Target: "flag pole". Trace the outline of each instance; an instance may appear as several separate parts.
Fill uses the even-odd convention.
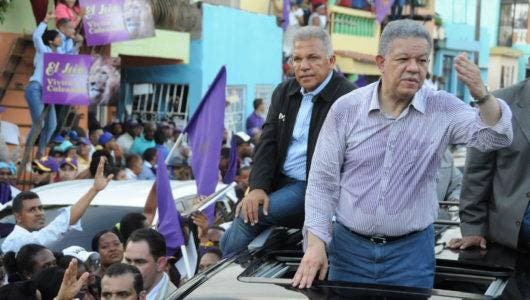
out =
[[[165,162],[166,166],[169,162],[169,161],[177,149],[182,143],[184,138],[185,133],[183,132],[182,132],[177,139],[174,144],[166,158]]]
[[[194,276],[190,274],[192,274],[193,273],[191,269],[191,265],[189,259],[187,251],[186,244],[182,245],[181,246],[182,259],[184,260],[185,267],[187,272],[186,277],[189,279]]]

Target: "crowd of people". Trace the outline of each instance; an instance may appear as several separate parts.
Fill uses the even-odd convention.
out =
[[[329,35],[323,28],[318,10],[324,4],[312,3],[319,20],[305,27],[298,9],[309,2],[292,1],[291,12],[298,27],[292,37],[290,61],[294,76],[278,85],[267,109],[263,99],[256,99],[244,132],[231,133],[225,130],[219,165],[219,182],[236,182],[237,207],[234,214],[211,225],[205,213],[195,212],[184,228],[184,236],[196,235],[199,255],[197,269],[201,272],[225,257],[237,255],[260,233],[273,226],[303,228],[305,253],[292,284],[300,288],[311,287],[315,278],[363,283],[379,283],[432,289],[434,277],[434,226],[440,201],[461,201],[463,239],[451,240],[450,247],[463,249],[471,246],[486,247],[486,239],[490,238],[513,248],[530,246],[530,207],[518,197],[509,197],[514,209],[494,204],[512,193],[503,187],[503,177],[526,172],[527,160],[520,155],[528,143],[522,142],[528,130],[512,127],[520,114],[512,103],[523,102],[525,85],[492,95],[487,91],[480,76],[480,69],[463,54],[455,58],[455,69],[475,100],[475,109],[452,95],[433,87],[436,81],[426,82],[432,40],[425,27],[413,21],[401,20],[388,23],[382,33],[376,63],[382,75],[379,81],[358,89],[339,72],[335,71],[335,59]],[[189,162],[193,154],[185,142],[180,143],[185,124],[171,121],[155,123],[130,119],[103,127],[91,119],[88,133],[78,126],[46,139],[50,131],[45,130],[40,140],[38,157],[29,164],[31,183],[36,186],[78,179],[93,178],[93,185],[74,205],[62,209],[55,219],[47,223],[39,194],[15,190],[16,164],[8,154],[0,153],[0,188],[2,205],[10,202],[16,224],[1,224],[3,276],[0,298],[41,299],[112,299],[117,295],[128,295],[135,299],[164,299],[183,283],[175,264],[183,253],[167,254],[167,242],[163,234],[152,228],[156,212],[156,182],[147,197],[143,213],[126,213],[114,226],[94,235],[90,250],[73,244],[59,252],[52,251],[50,245],[71,230],[82,230],[82,217],[93,200],[113,180],[154,180],[158,171],[157,156],[166,159],[170,177],[176,180],[194,179]],[[472,149],[464,180],[452,164],[448,147],[455,144],[465,145]],[[50,38],[43,51],[63,45]],[[529,193],[526,182],[512,188],[521,193]],[[499,170],[494,167],[497,162],[510,166],[511,171]],[[221,222],[231,222],[227,229],[217,225]],[[68,22],[79,19],[77,12]],[[488,197],[493,185],[494,198]]]

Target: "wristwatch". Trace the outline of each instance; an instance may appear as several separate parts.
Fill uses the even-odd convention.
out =
[[[489,98],[493,96],[488,90],[486,86],[486,94],[478,99],[473,98],[472,102],[478,105],[480,105],[486,102]]]

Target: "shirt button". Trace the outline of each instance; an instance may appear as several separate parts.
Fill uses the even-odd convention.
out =
[[[520,226],[521,224],[521,222],[519,221],[517,221],[515,222],[516,226]]]
[[[530,197],[530,193],[529,191],[526,195],[529,199]]]

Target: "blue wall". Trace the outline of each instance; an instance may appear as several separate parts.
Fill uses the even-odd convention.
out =
[[[497,30],[498,24],[499,0],[486,1],[482,1],[481,14],[481,20],[480,41],[475,41],[475,24],[476,0],[437,0],[435,6],[435,11],[443,18],[443,26],[445,30],[445,41],[441,43],[440,47],[435,55],[433,74],[438,75],[442,75],[443,65],[443,57],[447,55],[453,57],[464,51],[467,52],[470,59],[474,60],[474,52],[479,51],[479,65],[483,81],[487,82],[488,76],[487,76],[489,61],[489,48],[496,43]],[[449,81],[446,77],[446,82],[451,82],[450,86],[446,86],[446,90],[457,95],[458,83],[456,72],[453,67]],[[468,89],[465,88],[463,101],[469,102],[470,96]]]
[[[269,84],[276,85],[281,82],[282,71],[281,67],[282,59],[282,29],[277,26],[275,17],[247,12],[223,6],[216,6],[203,4],[203,45],[202,74],[202,95],[206,92],[209,84],[215,77],[222,65],[227,65],[227,85],[246,85],[246,115],[253,111],[252,103],[254,99],[256,84]]]
[[[245,85],[247,93],[245,117],[253,110],[252,103],[254,99],[256,84],[263,84],[276,85],[281,82],[282,71],[281,67],[282,57],[281,47],[282,43],[282,30],[276,24],[275,17],[247,12],[222,6],[216,6],[205,4],[201,7],[203,11],[202,38],[198,40],[192,40],[190,44],[190,64],[134,68],[123,69],[123,78],[125,82],[130,83],[148,82],[189,84],[188,109],[188,116],[192,115],[198,106],[202,97],[205,93],[221,67],[227,65],[227,85]]]

